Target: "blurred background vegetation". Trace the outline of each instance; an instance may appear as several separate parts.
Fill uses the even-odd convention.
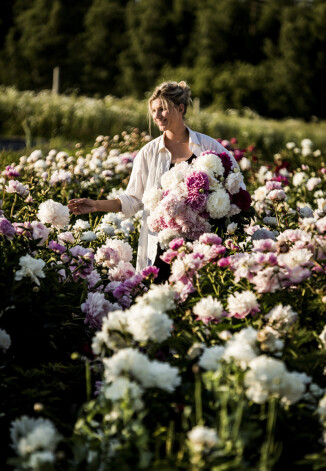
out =
[[[27,141],[36,136],[47,138],[61,135],[76,139],[93,139],[97,133],[112,134],[120,132],[128,125],[147,130],[145,97],[162,80],[186,80],[191,87],[195,106],[189,114],[189,124],[217,138],[243,137],[244,144],[252,143],[255,137],[274,152],[286,139],[316,138],[318,145],[325,147],[326,89],[326,0],[68,0],[2,0],[0,8],[0,135],[25,135]],[[58,67],[60,98],[52,93],[53,70]]]

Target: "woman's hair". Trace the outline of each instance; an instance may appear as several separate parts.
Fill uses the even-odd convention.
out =
[[[191,103],[191,91],[189,87],[186,82],[182,81],[178,83],[173,81],[167,81],[157,86],[152,94],[148,100],[148,107],[149,117],[151,117],[151,103],[156,99],[161,99],[164,106],[172,105],[176,109],[180,104],[184,104],[184,110],[183,117],[186,113],[187,109],[189,103]]]

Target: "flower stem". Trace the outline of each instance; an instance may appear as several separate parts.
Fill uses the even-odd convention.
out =
[[[263,444],[261,450],[261,457],[259,471],[271,471],[274,460],[269,457],[273,457],[274,447],[274,432],[276,420],[276,398],[272,397],[269,402],[267,422],[266,433],[267,437],[265,442]]]
[[[14,211],[15,206],[17,201],[17,193],[15,193],[14,200],[14,201],[11,208],[10,219],[12,219]]]

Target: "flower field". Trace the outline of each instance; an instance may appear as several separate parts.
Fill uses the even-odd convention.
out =
[[[252,200],[249,210],[243,202],[242,218],[218,213],[220,224],[191,241],[177,236],[168,242],[162,259],[171,265],[171,275],[167,284],[154,283],[157,272],[154,266],[139,272],[134,269],[142,212],[126,220],[119,214],[94,213],[82,216],[70,215],[67,205],[71,197],[114,198],[126,187],[136,153],[150,138],[136,129],[112,137],[98,136],[91,150],[77,143],[74,154],[52,149],[45,153],[38,149],[1,169],[0,251],[0,310],[1,398],[0,425],[2,444],[1,465],[13,470],[163,470],[326,470],[326,167],[324,154],[309,139],[287,143],[269,163],[254,145],[240,149],[236,139],[222,142],[238,162]],[[188,185],[208,193],[209,185],[199,173]],[[225,183],[230,193],[241,196],[239,175]]]

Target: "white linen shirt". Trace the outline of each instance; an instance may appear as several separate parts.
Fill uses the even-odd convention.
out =
[[[147,219],[149,214],[149,210],[145,209],[142,202],[144,192],[150,189],[161,187],[160,181],[163,174],[169,170],[171,162],[171,154],[165,146],[164,137],[164,133],[161,136],[149,142],[139,151],[134,160],[133,166],[129,182],[125,192],[117,197],[121,202],[122,209],[121,211],[124,216],[129,217],[135,214],[143,208],[143,215],[141,231],[139,238],[136,270],[140,271],[148,266],[153,265],[157,252],[158,234],[149,230],[147,223]],[[230,155],[233,163],[233,168],[238,165],[233,156],[216,140],[204,134],[193,131],[188,127],[189,135],[189,149],[198,157],[202,151],[211,150],[219,153],[226,152]]]

